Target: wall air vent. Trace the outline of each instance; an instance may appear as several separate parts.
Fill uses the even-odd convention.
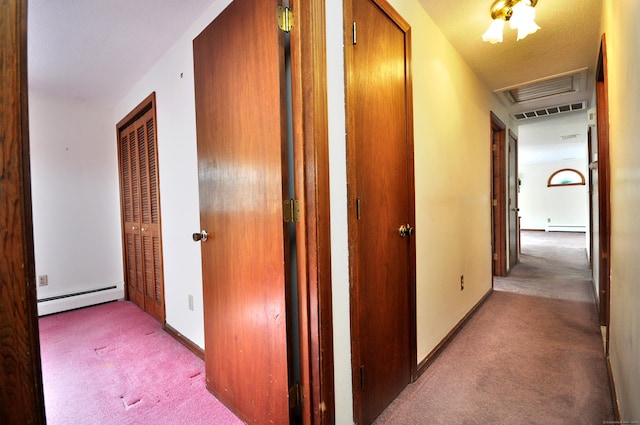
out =
[[[553,96],[564,94],[574,93],[579,90],[579,74],[575,74],[544,81],[514,88],[506,91],[506,95],[510,97],[513,103],[520,103],[547,98]]]
[[[586,109],[586,103],[584,100],[583,102],[573,103],[564,105],[560,105],[546,108],[538,109],[534,111],[521,112],[513,114],[513,117],[517,120],[523,120],[542,117],[564,113],[582,110]]]
[[[495,92],[502,100],[508,106],[546,99],[556,96],[566,95],[570,95],[586,91],[587,79],[587,68],[581,69],[543,79],[526,82],[518,85],[503,88],[495,91]]]

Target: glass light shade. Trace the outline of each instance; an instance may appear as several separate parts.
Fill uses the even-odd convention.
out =
[[[527,35],[535,33],[540,27],[535,22],[535,8],[531,6],[523,1],[521,1],[513,6],[513,12],[510,21],[510,28],[518,30],[517,40],[524,39]]]
[[[503,31],[505,23],[503,19],[498,18],[494,19],[492,23],[486,32],[482,36],[483,41],[487,41],[493,44],[503,41]]]

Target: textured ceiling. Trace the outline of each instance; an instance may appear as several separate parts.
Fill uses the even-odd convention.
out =
[[[28,0],[28,60],[30,89],[47,94],[113,107],[215,0]],[[585,101],[589,109],[593,91],[594,69],[599,51],[601,0],[538,0],[536,21],[543,29],[516,43],[516,32],[505,27],[504,42],[492,45],[481,40],[481,36],[491,22],[489,11],[493,0],[418,0],[451,43],[487,87],[493,91],[584,68],[588,68],[586,90],[575,94],[560,96],[508,107],[511,113],[534,110],[548,106]],[[559,138],[548,136],[551,141]]]
[[[28,0],[28,68],[30,89],[47,94],[112,106],[126,93],[177,40],[200,15],[212,4],[212,0]]]
[[[418,0],[454,47],[490,90],[497,90],[584,68],[589,68],[587,91],[574,95],[566,95],[512,107],[511,112],[523,111],[548,106],[585,100],[590,101],[593,90],[594,71],[599,49],[600,32],[601,0],[538,0],[536,8],[536,21],[542,29],[520,41],[516,41],[516,31],[505,26],[503,43],[492,44],[482,41],[481,37],[491,23],[490,10],[493,0]]]
[[[600,45],[601,0],[538,0],[536,7],[536,21],[542,29],[522,40],[516,42],[516,31],[505,26],[503,43],[492,44],[482,41],[481,37],[491,23],[490,10],[493,0],[418,0],[454,47],[488,88],[494,91],[535,81],[586,68],[587,83],[580,92],[512,105],[505,103],[511,113],[530,111],[552,106],[569,104],[586,101],[586,108],[593,108],[591,101],[594,89],[595,71]],[[587,161],[586,149],[587,133],[584,116],[574,112],[547,118],[537,118],[519,123],[519,161],[520,165],[577,159]],[[574,139],[562,140],[562,136],[569,134],[576,135]]]

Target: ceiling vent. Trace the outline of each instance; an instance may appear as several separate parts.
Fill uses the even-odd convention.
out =
[[[587,76],[587,68],[578,70],[541,80],[537,80],[519,85],[496,90],[496,92],[503,100],[508,105],[522,104],[528,102],[551,98],[555,96],[572,94],[582,92],[586,90]]]
[[[514,114],[513,113],[513,117],[517,120],[523,120],[542,117],[564,113],[569,112],[582,110],[586,109],[586,102],[584,101],[580,102],[544,108],[532,111],[522,112]]]

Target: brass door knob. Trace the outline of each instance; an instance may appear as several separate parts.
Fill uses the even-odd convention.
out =
[[[414,235],[415,231],[415,229],[408,224],[406,225],[401,225],[399,229],[398,230],[401,237],[410,237]]]
[[[202,230],[201,232],[197,233],[193,233],[192,237],[194,242],[199,242],[197,241],[205,242],[208,238],[208,234],[206,230]]]

